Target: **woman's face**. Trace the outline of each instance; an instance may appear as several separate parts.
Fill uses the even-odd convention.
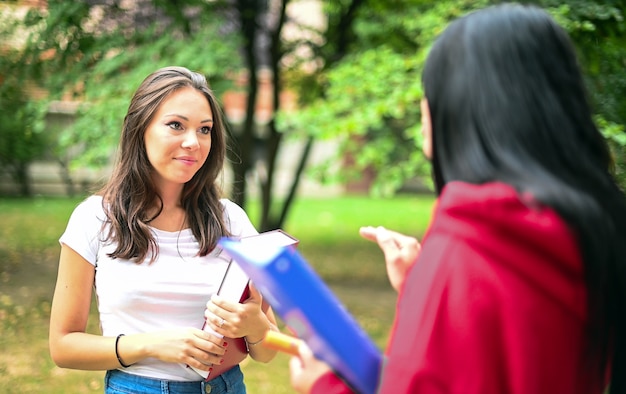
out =
[[[148,158],[153,168],[153,179],[158,188],[163,189],[172,186],[181,187],[190,180],[206,161],[211,148],[211,133],[213,126],[213,116],[208,100],[200,91],[190,87],[184,87],[170,94],[161,104],[145,132],[145,147]]]
[[[428,159],[432,159],[432,125],[430,111],[427,98],[422,99],[420,104],[421,110],[421,117],[422,129],[423,141],[422,148],[423,152]]]

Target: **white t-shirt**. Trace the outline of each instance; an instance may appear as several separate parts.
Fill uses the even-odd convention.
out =
[[[203,257],[197,256],[199,245],[189,228],[175,233],[152,228],[159,250],[158,258],[149,265],[149,255],[142,264],[123,259],[112,259],[106,255],[115,249],[115,245],[102,242],[101,226],[105,218],[101,196],[91,196],[76,207],[69,220],[66,230],[60,239],[60,243],[65,244],[95,266],[95,289],[97,297],[101,328],[103,336],[150,332],[180,327],[191,327],[202,328],[206,303],[217,290],[229,260],[220,255],[221,251],[218,247],[208,255]],[[124,370],[125,372],[167,380],[192,381],[202,380],[201,376],[183,364],[167,363],[152,358],[141,361]],[[231,201],[222,198],[221,202],[225,208],[225,220],[233,236],[239,237],[257,234],[245,211]]]

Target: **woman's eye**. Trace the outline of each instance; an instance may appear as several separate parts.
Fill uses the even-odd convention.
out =
[[[212,127],[210,126],[205,126],[201,128],[200,131],[203,134],[210,134],[212,130]]]
[[[167,123],[167,126],[175,130],[182,130],[182,126],[180,122],[176,121],[174,121]]]

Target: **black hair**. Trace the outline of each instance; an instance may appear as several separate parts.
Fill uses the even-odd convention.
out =
[[[498,181],[511,185],[520,192],[530,192],[539,202],[555,210],[572,229],[581,250],[588,294],[590,360],[597,361],[596,378],[604,379],[607,369],[611,368],[611,392],[626,391],[626,367],[624,357],[626,334],[626,296],[624,292],[626,280],[626,199],[611,173],[612,161],[607,143],[593,122],[592,112],[574,47],[567,33],[544,11],[537,7],[514,4],[501,4],[470,14],[453,22],[436,41],[430,51],[423,73],[423,84],[432,119],[432,155],[433,175],[437,193],[441,193],[447,182],[458,180],[475,184]]]

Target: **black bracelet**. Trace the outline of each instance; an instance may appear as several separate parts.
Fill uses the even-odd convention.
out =
[[[119,355],[118,350],[118,344],[120,337],[124,336],[126,334],[120,334],[116,337],[115,344],[115,352],[117,359],[119,363],[122,367],[127,368],[131,366],[133,364],[128,365],[124,364],[122,360]]]

